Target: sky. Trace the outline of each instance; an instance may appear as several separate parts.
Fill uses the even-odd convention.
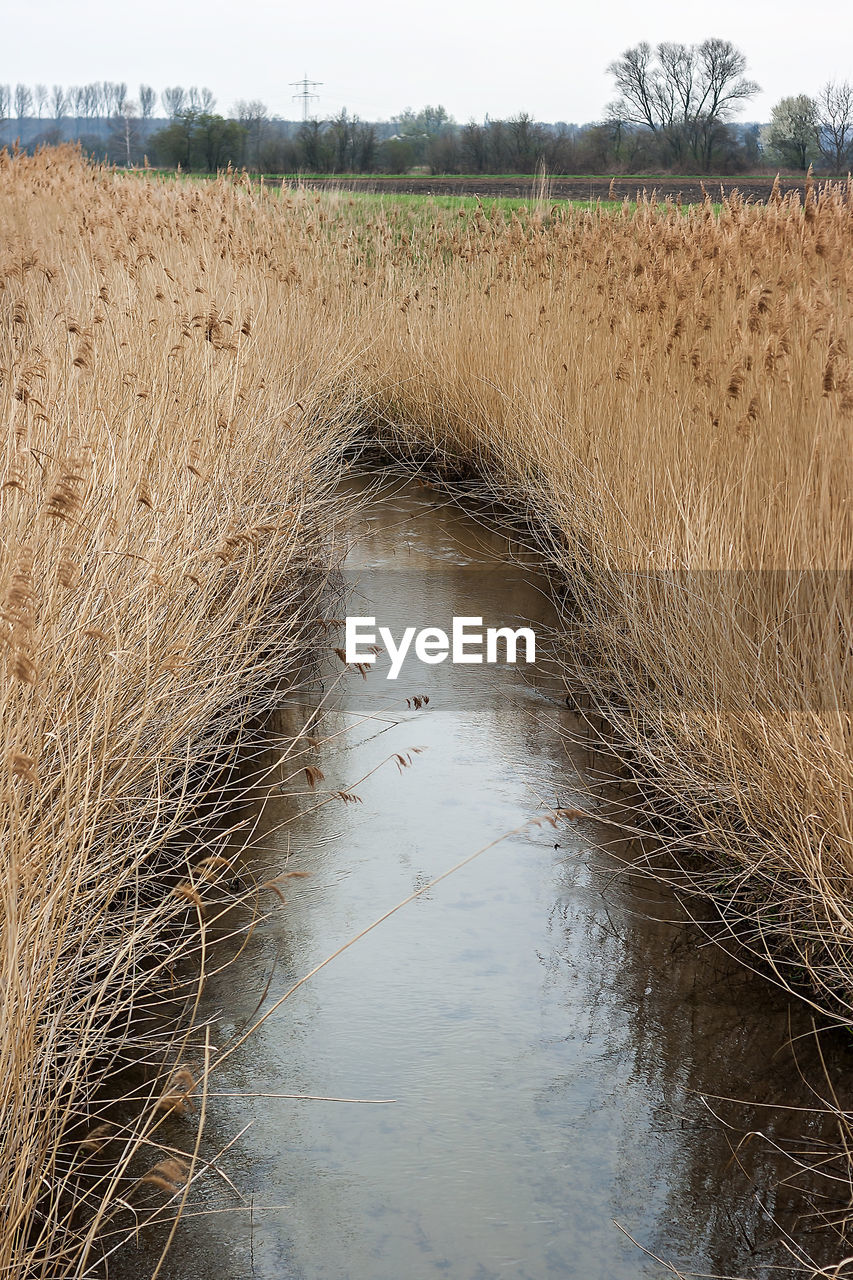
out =
[[[742,120],[768,120],[772,105],[785,95],[817,92],[828,79],[853,79],[853,4],[835,0],[719,0],[703,6],[671,0],[588,0],[584,6],[563,0],[333,0],[311,3],[282,0],[153,0],[124,9],[112,0],[31,0],[26,4],[0,0],[0,17],[7,36],[0,51],[0,83],[79,84],[94,80],[125,81],[134,97],[141,81],[160,91],[169,84],[208,86],[217,98],[217,109],[226,114],[238,99],[261,99],[271,114],[293,119],[302,116],[295,83],[305,76],[318,82],[310,112],[323,119],[345,108],[364,119],[390,119],[407,107],[442,104],[458,122],[528,112],[539,120],[583,123],[601,118],[614,93],[606,65],[638,40],[696,42],[713,35],[731,40],[747,55],[749,74],[763,90],[741,113]]]

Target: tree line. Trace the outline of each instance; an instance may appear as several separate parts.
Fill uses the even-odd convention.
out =
[[[768,166],[843,174],[853,165],[853,91],[849,83],[827,82],[815,96],[795,94],[775,104],[768,124],[741,124],[734,119],[760,90],[747,73],[746,56],[728,40],[711,39],[692,45],[664,42],[653,47],[645,41],[628,49],[608,67],[617,93],[601,120],[583,125],[539,122],[525,112],[506,119],[458,124],[442,106],[404,111],[390,121],[367,122],[344,110],[331,118],[294,122],[273,117],[261,100],[239,100],[227,115],[216,112],[216,100],[209,88],[170,86],[159,92],[143,83],[133,98],[124,82],[103,81],[72,87],[0,83],[0,140],[30,147],[72,138],[96,158],[123,165],[149,164],[210,172],[230,166],[277,173],[531,173],[541,166],[556,174],[665,171],[734,174]]]

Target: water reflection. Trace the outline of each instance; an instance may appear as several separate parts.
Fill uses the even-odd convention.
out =
[[[635,1279],[664,1273],[614,1226],[615,1219],[649,1250],[686,1271],[753,1277],[800,1273],[780,1237],[780,1226],[804,1242],[803,1197],[778,1183],[790,1170],[764,1142],[748,1141],[732,1156],[741,1132],[755,1126],[792,1138],[790,1115],[759,1104],[813,1105],[791,1058],[788,1004],[685,927],[670,896],[624,868],[609,850],[613,829],[585,819],[559,828],[527,826],[410,903],[301,988],[233,1059],[214,1087],[227,1093],[297,1093],[395,1102],[371,1104],[253,1098],[212,1100],[207,1147],[255,1123],[220,1164],[253,1205],[252,1212],[186,1221],[163,1274],[303,1280],[395,1280],[446,1275],[458,1280]],[[310,758],[325,775],[316,792],[355,791],[361,803],[323,805],[298,776],[287,785],[300,797],[268,802],[259,815],[259,840],[271,872],[294,866],[312,874],[287,884],[288,904],[258,930],[238,964],[210,985],[207,1008],[223,1010],[218,1032],[222,1042],[249,1017],[273,967],[279,991],[392,906],[472,852],[553,805],[585,804],[582,758],[565,736],[577,728],[545,663],[528,679],[508,668],[407,665],[395,685],[384,679],[383,659],[362,681],[330,658],[321,683],[280,711],[283,736],[308,723],[324,742]],[[487,625],[533,618],[544,628],[554,624],[542,582],[506,560],[506,545],[426,490],[397,485],[349,531],[359,533],[348,570],[353,608],[402,625],[442,625],[455,614],[483,615]],[[119,1265],[119,1274],[142,1275],[156,1243],[152,1232]],[[228,1186],[214,1177],[204,1193],[207,1208],[234,1205]],[[701,1095],[746,1098],[756,1107],[712,1104],[738,1131],[717,1122]],[[418,747],[410,768],[382,762]],[[799,1055],[807,1076],[816,1067],[806,1042]],[[832,1246],[822,1239],[808,1246],[826,1262]],[[793,1011],[793,1034],[808,1030],[807,1018]]]

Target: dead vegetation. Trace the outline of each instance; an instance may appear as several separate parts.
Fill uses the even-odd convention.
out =
[[[192,801],[223,775],[248,715],[261,711],[312,640],[324,567],[322,543],[345,411],[331,402],[329,384],[346,355],[344,335],[324,331],[320,299],[308,304],[289,289],[287,257],[260,235],[252,193],[225,182],[217,193],[135,186],[86,169],[72,153],[0,160],[0,398],[5,426],[0,463],[0,624],[3,869],[0,903],[3,955],[0,970],[0,1270],[5,1275],[89,1273],[96,1227],[103,1228],[139,1163],[157,1164],[156,1113],[184,1109],[185,1078],[158,1079],[172,1065],[151,1014],[193,1008],[180,977],[182,957],[196,956],[206,911],[212,921],[233,896],[223,852],[193,834]],[[108,1147],[111,1164],[92,1173],[101,1099],[116,1072],[142,1058],[149,1066],[138,1117],[126,1116]]]

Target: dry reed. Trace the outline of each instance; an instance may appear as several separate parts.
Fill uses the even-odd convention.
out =
[[[0,398],[5,426],[0,461],[0,591],[3,874],[0,883],[0,1274],[11,1276],[95,1273],[98,1235],[132,1187],[172,1184],[178,1166],[158,1160],[157,1115],[186,1111],[189,1071],[160,1045],[169,1030],[154,1015],[182,1007],[181,964],[230,893],[215,882],[223,853],[201,836],[193,805],[234,757],[242,725],[273,699],[316,635],[329,497],[338,473],[342,423],[352,416],[328,394],[351,340],[326,322],[321,300],[293,291],[287,242],[244,187],[225,179],[215,190],[134,185],[86,167],[68,150],[0,160]],[[121,1114],[117,1127],[102,1118],[107,1082],[142,1060],[146,1082],[137,1115]]]

